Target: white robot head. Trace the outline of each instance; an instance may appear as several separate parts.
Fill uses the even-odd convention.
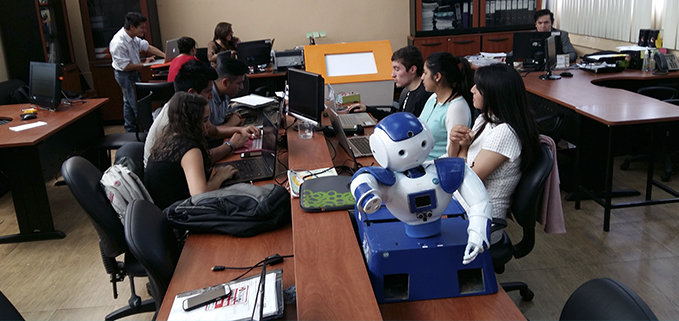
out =
[[[416,167],[422,164],[427,158],[433,148],[434,142],[433,136],[426,124],[409,112],[398,112],[390,115],[386,117],[376,125],[373,133],[370,137],[370,146],[374,157],[379,164],[383,167],[393,171],[402,172]]]

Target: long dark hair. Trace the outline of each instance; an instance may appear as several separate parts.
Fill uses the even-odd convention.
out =
[[[210,155],[206,140],[204,135],[202,122],[205,108],[208,104],[207,99],[202,96],[185,92],[178,92],[173,95],[168,104],[168,116],[169,120],[168,124],[157,139],[155,144],[152,148],[152,154],[159,153],[159,155],[171,152],[176,144],[179,136],[193,141],[198,144],[203,157],[204,165],[208,168],[210,164]]]
[[[222,48],[225,50],[236,50],[236,44],[232,34],[232,41],[228,41],[226,38],[229,34],[233,32],[232,24],[227,22],[219,22],[215,28],[214,33],[213,41],[219,46],[221,46],[215,41],[219,39],[224,46],[227,46]]]
[[[471,115],[475,115],[471,90],[474,84],[474,73],[470,66],[469,62],[463,57],[456,57],[450,53],[446,52],[435,52],[428,56],[426,63],[427,68],[431,71],[431,77],[440,72],[445,81],[453,90],[453,95],[458,94],[464,98],[470,108]]]
[[[520,140],[522,149],[521,156],[521,170],[524,171],[536,161],[540,154],[539,129],[534,113],[530,106],[524,83],[519,73],[510,66],[505,64],[494,64],[476,69],[474,80],[477,88],[483,97],[483,106],[480,115],[485,118],[486,124],[491,123],[497,124],[506,123],[514,130]],[[472,143],[483,131],[484,127],[476,133]]]

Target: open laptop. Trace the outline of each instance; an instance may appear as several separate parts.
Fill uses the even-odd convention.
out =
[[[347,129],[353,129],[356,125],[360,125],[364,127],[369,127],[377,125],[375,121],[368,113],[364,112],[365,113],[360,113],[338,114],[338,115],[344,128]],[[336,101],[336,94],[332,86],[328,83],[328,95],[331,100]]]
[[[149,63],[145,63],[144,66],[149,66],[167,63],[171,62],[175,58],[180,54],[178,46],[178,38],[174,39],[168,40],[167,39],[165,49],[165,59],[157,59],[154,61]]]
[[[335,105],[335,100],[333,96],[332,95],[327,103],[327,110],[328,116],[331,120],[331,124],[340,145],[354,160],[356,158],[372,156],[372,152],[369,143],[369,136],[353,136],[348,138],[345,133]]]
[[[260,156],[216,164],[217,167],[221,167],[231,165],[239,171],[234,177],[223,182],[221,186],[228,186],[236,183],[256,181],[274,178],[277,153],[277,139],[278,129],[269,119],[265,117],[262,133],[262,155]]]

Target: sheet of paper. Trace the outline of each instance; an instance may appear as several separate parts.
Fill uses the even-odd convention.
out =
[[[168,317],[168,321],[192,320],[248,320],[251,318],[256,304],[255,318],[257,318],[259,309],[258,303],[255,299],[257,292],[260,276],[256,277],[230,283],[229,282],[232,292],[228,298],[221,300],[215,302],[188,312],[183,310],[182,304],[185,299],[198,295],[202,289],[200,290],[181,293],[176,296],[172,306]],[[275,314],[277,309],[278,292],[276,290],[276,273],[273,271],[266,274],[265,293],[263,316],[265,317]]]
[[[489,58],[493,58],[491,59],[498,58],[506,57],[506,53],[502,52],[498,53],[494,53],[483,52],[479,53],[484,57]]]
[[[42,121],[38,121],[34,123],[32,123],[11,127],[8,128],[11,130],[17,132],[33,128],[47,125],[47,123]]]
[[[274,98],[270,98],[261,96],[255,94],[251,94],[249,95],[235,98],[231,99],[231,102],[234,102],[243,104],[255,107],[265,105],[274,102],[275,100]]]

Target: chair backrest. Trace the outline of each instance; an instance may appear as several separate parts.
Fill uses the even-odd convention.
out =
[[[156,302],[157,311],[159,309],[170,282],[180,255],[180,251],[178,241],[163,212],[154,204],[144,200],[135,200],[128,205],[125,216],[125,237],[130,251],[144,268],[150,281],[152,294]]]
[[[12,320],[10,321],[24,320],[23,316],[20,314],[12,304],[5,296],[1,291],[0,293],[0,320]]]
[[[675,88],[662,86],[650,86],[646,87],[643,87],[637,90],[637,93],[660,100],[674,99],[679,95],[679,91]]]
[[[153,113],[152,104],[152,98],[155,92],[151,91],[151,92],[142,98],[137,101],[137,121],[143,133],[144,132],[149,132],[153,122],[153,118],[152,113]]]
[[[560,318],[560,320],[659,320],[644,301],[632,290],[623,284],[615,280],[608,278],[600,278],[588,281],[579,287],[569,298],[563,308]]]
[[[208,57],[207,52],[207,48],[205,47],[203,48],[197,48],[196,51],[196,58],[201,61],[208,64],[210,63]]]
[[[523,228],[523,235],[521,241],[514,245],[514,257],[519,258],[528,254],[532,249],[535,243],[535,229],[536,219],[541,207],[542,193],[545,182],[552,170],[554,159],[549,146],[542,144],[541,155],[534,165],[524,173],[515,190],[512,200],[511,211],[516,221]]]
[[[165,104],[174,94],[174,82],[136,82],[135,85],[136,96],[138,100],[141,97],[146,97],[149,93],[153,93],[151,100],[151,103]]]
[[[102,176],[102,172],[98,169],[89,161],[79,156],[73,156],[65,161],[62,165],[61,171],[65,182],[78,202],[88,215],[98,234],[100,247],[103,257],[116,259],[114,258],[127,251],[127,245],[125,241],[123,224],[107,198],[103,189],[100,184],[100,180]]]

